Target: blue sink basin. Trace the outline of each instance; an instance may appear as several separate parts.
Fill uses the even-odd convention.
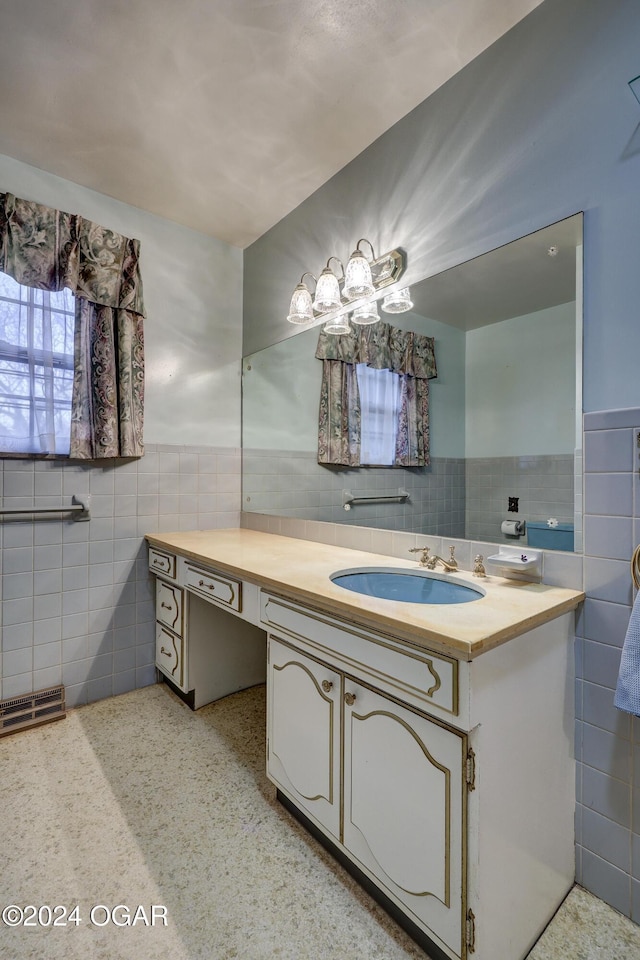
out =
[[[398,601],[426,604],[456,604],[470,602],[481,599],[484,595],[484,591],[452,581],[443,576],[425,571],[382,568],[360,568],[358,569],[338,571],[330,577],[332,582],[339,586],[362,595]]]

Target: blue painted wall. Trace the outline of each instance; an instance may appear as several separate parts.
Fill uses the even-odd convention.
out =
[[[331,253],[346,258],[359,236],[369,237],[378,252],[400,245],[409,252],[407,282],[428,276],[581,210],[585,211],[585,411],[640,404],[640,382],[637,359],[640,352],[640,106],[627,84],[640,73],[640,8],[636,0],[546,0],[526,18],[370,146],[300,206],[244,252],[244,354],[253,352],[294,333],[285,318],[291,292],[304,270],[319,271]]]

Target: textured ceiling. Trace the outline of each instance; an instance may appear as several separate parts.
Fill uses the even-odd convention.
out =
[[[108,0],[0,0],[0,152],[238,246],[245,247],[288,213],[392,125],[541,2],[536,0]]]

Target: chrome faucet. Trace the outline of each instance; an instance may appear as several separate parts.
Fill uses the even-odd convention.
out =
[[[429,556],[430,546],[411,548],[409,552],[415,553],[419,551],[422,555],[419,561],[420,565],[430,570],[434,570],[439,562],[447,572],[452,572],[458,570],[458,563],[454,556],[455,548],[452,544],[450,547],[450,559],[446,561],[438,555]]]
[[[426,565],[428,569],[434,570],[439,562],[442,565],[446,572],[455,572],[458,568],[458,563],[454,556],[455,548],[452,544],[450,547],[450,557],[448,561],[446,561],[439,556],[435,555],[430,557]]]

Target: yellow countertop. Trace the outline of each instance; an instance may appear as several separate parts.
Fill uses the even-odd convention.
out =
[[[418,563],[377,554],[245,529],[234,529],[150,534],[146,538],[151,546],[180,555],[287,597],[362,626],[387,633],[400,640],[466,661],[550,620],[575,609],[585,597],[581,591],[490,576],[483,579],[476,578],[468,571],[446,574],[446,579],[484,590],[486,596],[470,603],[441,605],[419,604],[380,599],[354,593],[332,583],[330,575],[340,570],[365,566],[417,569]]]

